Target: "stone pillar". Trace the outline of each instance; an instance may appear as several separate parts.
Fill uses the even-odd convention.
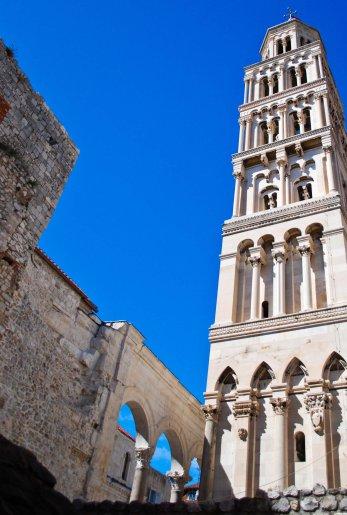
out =
[[[260,276],[262,262],[261,257],[259,252],[252,254],[249,261],[252,267],[252,274],[251,297],[251,302],[250,319],[253,320],[259,318],[259,298]]]
[[[255,121],[254,139],[253,146],[255,148],[259,146],[259,126],[260,122],[257,118]]]
[[[176,503],[180,501],[182,497],[184,490],[184,486],[187,481],[187,476],[183,473],[185,472],[171,471],[166,474],[168,478],[170,483],[171,489],[170,499],[170,503]]]
[[[245,146],[245,150],[247,150],[251,148],[251,137],[252,121],[252,117],[251,115],[247,117],[246,122],[246,127]]]
[[[326,124],[327,126],[331,124],[330,113],[329,109],[329,105],[327,95],[327,93],[323,93],[322,95],[324,108],[325,118]]]
[[[276,248],[272,250],[272,256],[274,260],[274,274],[273,297],[273,316],[279,316],[285,314],[285,270],[286,252],[284,248]]]
[[[285,133],[286,135],[285,128],[285,120],[286,106],[281,105],[281,106],[278,107],[279,117],[279,139],[281,140],[285,138]]]
[[[329,246],[328,237],[324,236],[321,239],[322,248],[323,254],[325,279],[326,291],[327,307],[331,306],[334,302],[334,297],[332,289],[331,265],[330,261],[329,252]]]
[[[284,66],[280,66],[279,69],[279,92],[281,92],[285,90],[285,68]]]
[[[287,168],[287,172],[285,176],[285,180],[286,198],[286,203],[287,205],[291,203],[291,189],[290,176],[290,172]]]
[[[259,100],[260,98],[260,80],[255,80],[255,85],[254,96],[254,100]]]
[[[134,478],[130,498],[130,502],[135,501],[144,502],[145,500],[147,482],[148,470],[150,455],[150,447],[144,448],[135,448],[135,454],[136,464]]]
[[[274,124],[273,119],[270,119],[267,124],[268,130],[267,128],[269,138],[268,139],[269,143],[273,143],[274,139]]]
[[[273,94],[273,80],[272,76],[269,76],[268,78],[269,92],[269,96],[272,96]]]
[[[321,77],[320,72],[318,59],[318,55],[315,55],[314,57],[316,68],[316,76],[318,80]]]
[[[271,485],[272,488],[276,487],[281,490],[286,487],[287,477],[287,467],[286,450],[287,446],[286,439],[286,409],[288,405],[288,397],[273,397],[270,401],[273,407],[275,415],[274,420],[274,449],[275,453],[273,456],[273,462],[271,463],[272,475],[275,481]]]
[[[324,126],[324,122],[322,108],[321,95],[320,93],[316,93],[314,96],[315,100],[315,111],[317,119],[317,122],[318,124],[316,128],[320,128]]]
[[[335,180],[333,168],[332,163],[332,147],[330,146],[323,146],[324,154],[325,152],[326,166],[327,177],[329,192],[336,192]]]
[[[311,454],[314,460],[314,471],[313,475],[315,482],[328,486],[328,477],[325,435],[324,434],[325,410],[330,409],[331,407],[332,398],[331,394],[321,391],[321,386],[319,391],[311,394],[311,391],[304,396],[304,402],[307,411],[310,415],[313,430],[311,436],[312,445]]]
[[[199,491],[199,500],[208,500],[212,498],[212,490],[214,470],[214,463],[215,429],[218,418],[218,410],[217,406],[209,405],[205,405],[201,407],[205,417],[205,428],[203,449],[200,484]]]
[[[245,398],[245,400],[238,400],[234,403],[233,410],[234,416],[236,420],[236,430],[237,432],[235,446],[235,462],[237,465],[232,482],[234,493],[237,497],[250,497],[255,494],[254,489],[255,475],[254,471],[255,463],[255,458],[256,418],[259,408],[257,401]],[[238,390],[239,395],[238,399],[248,396],[251,390]]]
[[[244,146],[245,128],[245,119],[241,118],[240,117],[239,122],[240,128],[239,133],[238,152],[242,152],[244,150]]]
[[[247,78],[245,78],[244,81],[245,85],[244,90],[244,104],[248,102],[249,86],[249,82]]]
[[[253,100],[253,84],[254,80],[253,77],[250,77],[249,80],[249,85],[248,98],[248,102],[252,102]]]
[[[279,170],[279,180],[280,184],[279,187],[278,206],[281,207],[285,205],[286,203],[285,181],[285,170],[287,162],[286,156],[285,153],[282,156],[277,158],[277,163]]]
[[[299,112],[298,110],[298,118],[300,129],[300,134],[303,134],[305,131],[305,115],[301,109]]]
[[[241,205],[242,187],[242,182],[244,178],[244,170],[242,161],[238,161],[233,163],[234,168],[233,173],[235,180],[234,202],[233,207],[233,217],[240,216]]]
[[[321,54],[318,54],[317,58],[318,58],[319,77],[322,78],[323,76],[323,67]]]
[[[312,295],[311,272],[311,264],[310,260],[311,252],[311,248],[309,243],[302,243],[298,245],[298,249],[302,257],[302,276],[303,286],[301,308],[302,311],[308,310],[312,309]]]

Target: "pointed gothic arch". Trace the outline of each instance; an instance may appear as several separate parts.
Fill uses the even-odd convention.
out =
[[[261,390],[268,388],[271,383],[275,378],[275,375],[271,367],[267,363],[263,361],[256,369],[252,376],[251,383],[251,387],[256,389]]]
[[[220,391],[220,393],[224,394],[229,393],[237,388],[238,380],[236,375],[234,371],[231,367],[227,366],[224,371],[220,375],[216,385],[216,391]]]
[[[296,357],[293,357],[287,366],[284,373],[282,381],[283,383],[287,383],[290,388],[294,386],[301,386],[305,381],[308,376],[308,371],[306,367],[300,359]]]
[[[347,362],[338,352],[334,351],[330,355],[327,359],[323,367],[322,376],[325,380],[329,380],[331,383],[340,381],[342,376],[346,376],[347,372]]]

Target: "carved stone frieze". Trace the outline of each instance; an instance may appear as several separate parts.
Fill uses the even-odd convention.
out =
[[[235,417],[238,418],[244,417],[253,416],[257,415],[259,409],[258,402],[253,400],[248,400],[250,401],[239,401],[234,403],[233,408],[233,412]]]
[[[211,326],[209,335],[211,342],[237,339],[257,334],[268,333],[272,333],[310,326],[331,323],[335,323],[347,320],[347,305],[342,306],[326,308],[296,313],[288,315],[238,323],[232,323],[225,325]]]
[[[304,397],[304,403],[308,412],[310,413],[311,418],[314,429],[317,433],[323,431],[324,427],[324,410],[331,407],[332,395],[329,393],[322,392],[317,394],[306,394]]]
[[[250,215],[238,217],[236,217],[225,223],[223,227],[223,236],[227,236],[233,234],[241,232],[258,227],[302,217],[341,207],[341,200],[340,195],[336,194],[332,195],[328,195],[317,199],[311,199],[304,202],[299,202],[271,210],[264,211]]]
[[[275,413],[276,414],[280,415],[284,415],[289,403],[289,399],[286,397],[281,398],[277,397],[270,399],[270,404],[271,404]]]

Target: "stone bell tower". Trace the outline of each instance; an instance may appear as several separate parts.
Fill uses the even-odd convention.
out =
[[[210,328],[210,359],[204,410],[206,418],[205,440],[200,498],[220,500],[232,497],[255,496],[259,491],[292,485],[311,488],[317,481],[329,487],[347,486],[347,349],[347,265],[346,216],[347,146],[342,107],[319,32],[291,15],[287,21],[267,30],[260,50],[261,61],[246,67],[244,101],[240,108],[240,132],[237,152],[232,158],[235,189],[233,216],[224,223],[215,323]]]

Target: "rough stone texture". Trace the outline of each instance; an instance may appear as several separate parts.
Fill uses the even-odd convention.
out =
[[[329,511],[336,510],[337,506],[337,502],[336,498],[332,495],[328,495],[322,499],[320,503],[320,508],[324,511]]]
[[[302,508],[304,512],[309,512],[314,511],[319,507],[319,503],[317,499],[313,497],[309,496],[310,497],[304,497],[301,502],[301,508]]]
[[[283,495],[286,497],[298,497],[299,493],[299,492],[296,486],[294,485],[292,485],[285,489],[284,488]]]
[[[319,496],[325,495],[326,491],[326,488],[322,485],[317,483],[317,484],[314,485],[312,492],[314,495]]]
[[[139,444],[154,449],[160,432],[167,432],[178,462],[187,470],[192,457],[200,458],[203,438],[204,420],[199,403],[151,352],[144,344],[144,338],[134,326],[126,322],[106,324],[95,315],[96,307],[80,289],[41,251],[35,250],[39,237],[49,221],[77,156],[77,151],[64,129],[29,83],[4,45],[0,42],[0,428],[2,434],[34,452],[43,464],[51,470],[57,479],[57,488],[70,498],[82,496],[86,499],[117,498],[116,489],[106,482],[117,429],[115,422],[121,405],[128,402],[132,407],[139,430]]]
[[[275,501],[272,505],[272,511],[280,513],[287,513],[289,512],[291,508],[290,503],[288,499],[284,497],[283,497],[280,499]]]
[[[340,511],[347,511],[347,497],[345,497],[341,499],[339,503],[339,507]]]

